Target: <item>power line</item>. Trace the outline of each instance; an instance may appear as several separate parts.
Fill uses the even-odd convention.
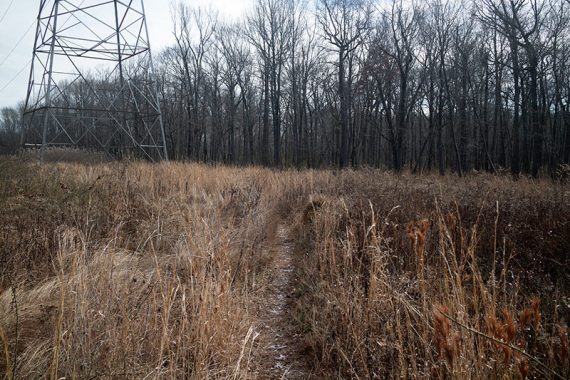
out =
[[[27,35],[36,22],[35,21],[31,23],[31,24],[15,45],[4,59],[0,63],[0,67],[5,63],[19,46],[20,44]]]
[[[11,78],[12,79],[1,88],[0,89],[0,93],[1,93],[11,85],[29,66],[30,63],[31,65],[32,60],[29,60],[20,70],[15,76]]]
[[[30,25],[25,32],[18,41],[8,54],[0,63],[0,68],[7,61],[17,48],[30,31],[32,27],[36,24],[36,20],[34,20]],[[72,13],[70,16],[68,16],[64,23],[63,22],[62,28],[69,22],[72,17],[74,17]],[[81,7],[86,0],[83,0],[79,5],[78,7]],[[6,14],[8,10],[14,1],[15,0],[12,0],[12,2],[8,8],[5,13]]]
[[[34,20],[23,34],[15,45],[4,59],[0,63],[0,67],[6,63],[6,62],[18,47],[34,25],[36,24],[36,20]],[[23,71],[27,69],[32,62],[33,59],[30,59],[10,80],[0,89],[0,93],[7,89],[23,72]],[[15,0],[12,0],[10,4],[2,17],[1,22],[6,15],[12,4]],[[64,21],[63,26],[65,26],[69,22],[73,15],[71,15]],[[81,7],[86,0],[84,0],[80,3],[79,7]]]
[[[14,2],[14,0],[12,0],[9,4],[2,16],[1,18],[0,16],[0,24],[2,23],[5,18],[7,14]]]

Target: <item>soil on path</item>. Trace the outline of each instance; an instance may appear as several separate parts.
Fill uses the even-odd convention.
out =
[[[253,370],[257,379],[310,379],[303,356],[299,351],[299,344],[300,338],[293,326],[289,312],[290,299],[293,291],[294,266],[293,261],[293,242],[289,239],[287,227],[279,225],[277,229],[274,247],[274,256],[269,271],[270,283],[262,299],[258,301],[256,331],[259,335],[257,339],[259,344],[252,357]]]

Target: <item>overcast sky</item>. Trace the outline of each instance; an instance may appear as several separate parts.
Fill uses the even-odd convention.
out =
[[[37,14],[39,9],[39,0],[0,0],[0,108],[7,106],[14,106],[20,101],[25,100],[30,63],[32,55]],[[173,42],[170,9],[170,5],[173,0],[144,0],[151,45],[154,53]],[[210,7],[219,10],[221,16],[230,19],[240,17],[250,6],[252,0],[182,0],[193,6]]]

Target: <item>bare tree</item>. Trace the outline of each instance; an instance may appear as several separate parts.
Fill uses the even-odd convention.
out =
[[[519,47],[525,50],[527,63],[526,70],[529,76],[529,84],[528,82],[530,109],[530,128],[532,135],[532,175],[536,177],[542,164],[543,146],[543,129],[538,101],[538,78],[539,52],[537,44],[538,32],[544,18],[544,4],[539,0],[483,0],[481,9],[479,13],[482,21],[495,28],[509,39],[511,45],[512,63],[515,91],[514,101],[513,142],[513,152],[511,166],[513,174],[517,175],[520,171],[520,122],[518,112],[520,91],[521,67],[519,60]]]
[[[370,31],[372,11],[369,4],[363,0],[319,0],[317,17],[322,29],[323,35],[327,42],[333,46],[337,55],[338,75],[338,95],[340,103],[340,123],[339,166],[342,168],[348,165],[349,132],[350,94],[351,90],[348,78],[348,63],[353,52],[364,43],[364,37]]]
[[[244,138],[244,144],[243,148],[246,153],[246,162],[252,162],[253,156],[253,123],[251,115],[251,107],[248,96],[250,91],[251,74],[247,75],[250,69],[251,59],[249,50],[244,41],[240,38],[238,25],[229,25],[219,29],[217,34],[218,44],[223,55],[225,63],[224,80],[227,91],[228,128],[229,154],[228,160],[233,163],[236,159],[235,134],[235,124],[236,114],[240,105],[243,103],[245,117],[243,134]]]
[[[200,154],[201,148],[205,141],[205,117],[204,108],[200,101],[202,97],[202,91],[204,76],[204,60],[207,53],[211,48],[214,41],[214,34],[218,20],[217,14],[212,11],[206,11],[201,8],[191,8],[187,4],[179,2],[172,9],[172,16],[174,27],[174,35],[177,47],[177,53],[184,71],[187,96],[187,109],[189,124],[189,132],[187,136],[187,157],[196,157]]]
[[[375,42],[380,55],[385,55],[391,62],[394,69],[394,75],[397,80],[397,87],[388,89],[380,83],[380,96],[382,100],[388,125],[389,141],[391,146],[393,166],[396,171],[400,171],[404,164],[404,139],[406,135],[409,120],[419,95],[420,83],[416,82],[412,89],[412,73],[417,62],[416,51],[416,41],[419,32],[418,13],[415,8],[405,9],[401,2],[394,2],[389,13],[385,13]]]
[[[294,3],[290,0],[286,1],[268,0],[258,0],[254,7],[253,13],[248,16],[246,34],[249,40],[258,52],[262,61],[264,89],[264,134],[263,141],[269,140],[267,131],[269,114],[269,108],[271,108],[273,131],[273,164],[279,166],[281,162],[281,127],[282,77],[284,66],[292,48],[291,40],[294,24]]]
[[[315,5],[305,0],[256,0],[246,17],[232,24],[220,24],[215,12],[194,8],[179,0],[172,8],[174,43],[159,54],[157,80],[167,139],[172,158],[211,162],[307,166],[389,166],[398,171],[408,168],[414,172],[438,170],[443,175],[450,169],[461,175],[470,170],[498,171],[508,167],[515,176],[522,172],[536,175],[547,167],[551,175],[570,160],[570,0],[427,0],[419,4],[400,0],[379,4],[376,12],[371,12],[371,0],[318,0]],[[119,85],[107,79],[109,73],[97,71],[87,80],[100,90],[98,96],[89,96],[85,86],[70,82],[69,96],[58,105],[64,109],[67,102],[84,106],[83,118],[89,117],[89,108],[102,107]],[[98,136],[87,136],[84,147],[95,146],[97,137],[118,145],[107,120],[99,120]],[[80,133],[80,119],[67,114],[70,134]],[[134,119],[133,134],[142,133],[141,120]],[[1,122],[11,131],[13,124],[5,114]]]
[[[22,121],[21,117],[23,109],[23,104],[20,104],[17,108],[7,107],[0,109],[0,154],[11,154],[15,153],[19,145],[18,141],[20,136]]]

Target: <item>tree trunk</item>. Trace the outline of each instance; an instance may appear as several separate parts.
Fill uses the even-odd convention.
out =
[[[341,169],[346,167],[348,163],[348,125],[349,121],[347,96],[346,91],[346,85],[345,62],[346,56],[344,47],[341,47],[339,51],[339,89],[338,89],[340,101],[340,139],[339,166]]]
[[[520,173],[520,122],[519,113],[521,92],[520,89],[520,78],[518,54],[518,45],[516,41],[511,41],[512,56],[513,74],[514,87],[513,124],[512,150],[511,159],[511,172],[516,178]]]
[[[532,138],[532,162],[531,173],[534,178],[538,177],[539,171],[542,165],[543,145],[543,127],[541,124],[542,119],[538,99],[538,71],[537,73],[538,59],[537,54],[533,46],[529,46],[527,48],[530,82],[529,94],[530,98],[530,122],[531,126],[530,130]]]
[[[269,69],[269,63],[266,58],[264,69],[264,81],[263,120],[263,124],[261,136],[261,158],[262,164],[267,165],[269,164],[269,119],[270,97],[269,90],[270,86]]]

